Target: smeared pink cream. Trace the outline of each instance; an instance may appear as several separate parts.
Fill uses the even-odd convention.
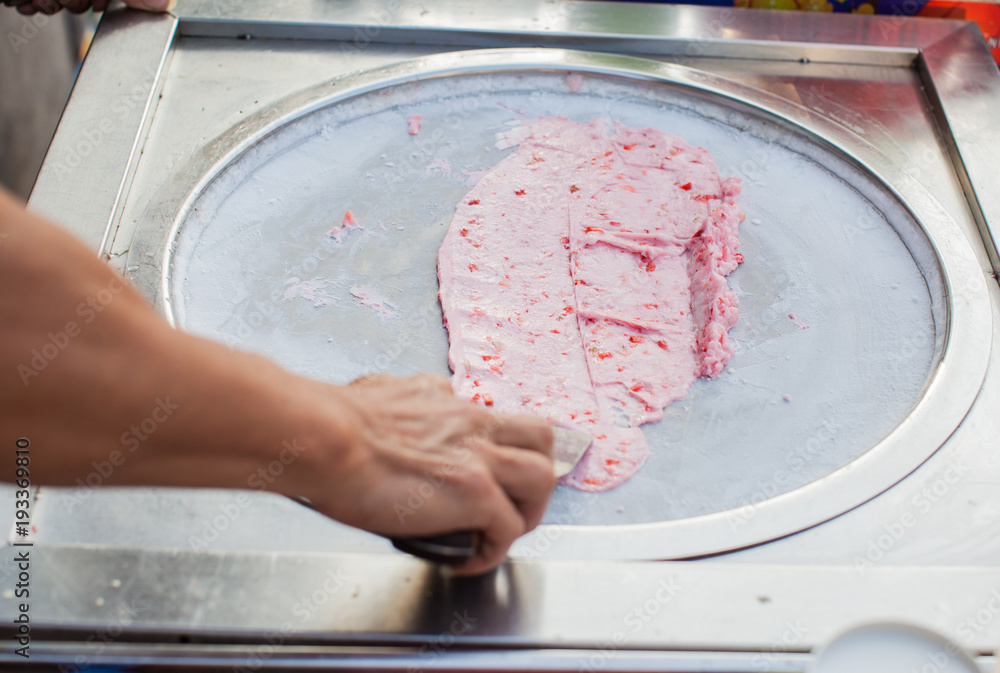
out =
[[[351,210],[347,210],[342,220],[341,226],[332,228],[328,234],[330,237],[335,239],[338,243],[342,243],[342,236],[353,229],[362,228],[356,217]]]
[[[800,329],[809,329],[810,325],[805,323],[798,319],[794,313],[789,313],[788,315],[789,319],[793,321]]]
[[[427,166],[425,170],[425,174],[429,174],[436,170],[437,170],[446,175],[450,175],[452,171],[449,161],[442,156],[431,161]]]
[[[338,300],[326,292],[325,289],[331,282],[324,278],[320,277],[307,281],[302,281],[297,277],[293,277],[286,280],[286,288],[283,294],[283,300],[289,300],[298,297],[304,299],[317,308],[323,307]]]
[[[586,125],[562,118],[541,118],[510,131],[499,144],[519,148],[489,171],[460,202],[438,256],[440,295],[450,339],[449,358],[456,394],[506,413],[529,413],[594,434],[594,445],[564,483],[586,491],[603,491],[621,484],[636,472],[649,454],[640,425],[662,419],[664,407],[685,395],[697,376],[716,377],[735,352],[727,333],[738,317],[737,299],[724,278],[741,262],[737,234],[743,214],[736,203],[739,179],[722,180],[709,153],[653,128],[635,129],[598,119]]]
[[[367,307],[383,315],[390,315],[397,310],[396,306],[384,298],[376,288],[370,285],[355,285],[349,288],[349,293],[359,301],[354,302],[359,306]]]

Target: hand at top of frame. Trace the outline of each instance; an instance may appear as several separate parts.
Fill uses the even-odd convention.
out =
[[[99,12],[105,11],[111,0],[2,0],[6,6],[16,7],[20,13],[27,15],[42,13],[50,15],[55,14],[64,9],[74,13],[82,13],[92,9]],[[176,0],[123,0],[127,6],[137,9],[154,12],[163,12],[170,11],[176,4]]]

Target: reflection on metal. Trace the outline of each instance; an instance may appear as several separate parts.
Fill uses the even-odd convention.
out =
[[[375,3],[357,2],[334,6],[313,2],[251,0],[240,4],[239,12],[228,12],[208,2],[187,4],[179,11],[182,35],[194,37],[228,37],[329,40],[343,42],[342,50],[365,49],[371,42],[393,44],[423,44],[467,48],[502,47],[541,47],[574,48],[632,54],[784,60],[898,66],[910,65],[924,41],[947,34],[949,27],[907,23],[888,41],[876,22],[845,14],[774,15],[739,10],[686,6],[619,5],[595,2],[539,2],[528,0],[470,5],[454,0],[424,6],[403,4],[392,11]]]
[[[395,666],[431,664],[427,655],[479,648],[555,649],[544,668],[579,670],[595,652],[641,654],[648,663],[663,666],[673,658],[661,651],[750,652],[802,655],[853,623],[894,620],[931,627],[975,652],[992,649],[996,628],[985,629],[970,639],[950,615],[973,613],[994,587],[996,572],[988,568],[873,568],[759,565],[649,562],[642,563],[512,562],[496,573],[478,578],[450,578],[435,567],[409,557],[324,554],[112,550],[49,545],[34,568],[38,591],[31,609],[47,616],[44,640],[76,641],[126,622],[94,664],[109,661],[117,648],[134,653],[141,646],[158,646],[161,653],[212,652],[211,645],[230,644],[230,649],[214,651],[222,664],[246,663],[240,644],[280,641],[285,662],[334,659],[345,645],[359,646],[354,656],[387,657]],[[760,670],[761,658],[749,656],[727,660],[734,671]],[[44,643],[32,644],[32,658],[60,651]],[[381,648],[400,647],[394,658]]]
[[[995,151],[1000,142],[1000,132],[988,121],[1000,104],[1000,88],[997,84],[997,70],[984,56],[988,51],[976,26],[970,22],[950,36],[922,50],[919,65],[941,127],[949,130],[947,137],[949,149],[987,249],[994,275],[1000,272],[1000,256],[997,249],[1000,238],[1000,180],[997,176]]]

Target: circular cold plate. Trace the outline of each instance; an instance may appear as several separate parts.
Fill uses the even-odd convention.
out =
[[[731,332],[739,350],[718,380],[701,380],[655,424],[643,427],[653,454],[638,475],[620,488],[599,495],[558,488],[543,526],[514,545],[513,555],[625,559],[678,558],[723,551],[785,536],[843,513],[898,482],[936,451],[960,423],[979,390],[990,348],[988,297],[976,260],[959,229],[913,179],[851,133],[768,94],[685,68],[632,58],[556,50],[496,50],[431,56],[343,78],[291,97],[219,137],[161,190],[151,211],[160,215],[140,224],[128,257],[134,280],[180,328],[267,355],[301,374],[340,383],[377,371],[406,374],[422,371],[447,373],[447,340],[437,300],[436,255],[456,204],[480,175],[506,154],[495,146],[495,135],[524,119],[558,114],[583,122],[600,117],[674,133],[711,151],[723,175],[742,178],[741,205],[748,215],[740,234],[744,262],[729,278],[740,299],[740,320]],[[362,226],[336,239],[328,235],[350,209]],[[412,115],[422,116],[418,135],[408,133]]]

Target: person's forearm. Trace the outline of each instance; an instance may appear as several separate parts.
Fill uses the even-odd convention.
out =
[[[316,417],[311,399],[303,399],[303,382],[258,356],[234,352],[224,346],[173,330],[132,288],[72,237],[39,218],[27,214],[7,196],[0,194],[0,344],[0,435],[11,450],[9,461],[0,456],[0,477],[11,481],[14,470],[13,447],[17,438],[26,437],[32,444],[32,483],[58,485],[99,482],[103,484],[164,484],[249,488],[257,483],[247,483],[273,460],[300,460],[321,433],[325,445],[348,429],[344,419]],[[267,484],[274,489],[295,490],[285,477]],[[330,395],[329,388],[317,385],[316,395]]]

